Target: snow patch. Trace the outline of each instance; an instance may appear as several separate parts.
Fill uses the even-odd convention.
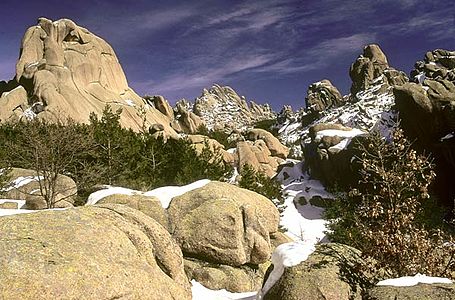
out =
[[[449,284],[453,283],[450,279],[446,278],[436,277],[431,277],[417,273],[415,276],[408,276],[397,278],[384,280],[377,283],[378,286],[393,286],[400,287],[414,286],[420,283],[430,284],[439,283],[445,283]]]
[[[129,189],[121,187],[105,186],[104,185],[105,188],[101,190],[95,192],[89,195],[86,205],[93,205],[100,201],[102,199],[111,195],[117,194],[128,195],[141,194],[142,192]]]
[[[145,196],[154,196],[158,198],[162,204],[163,208],[168,208],[172,198],[179,196],[195,189],[200,188],[204,186],[211,181],[207,179],[203,179],[184,186],[167,186],[158,188],[148,192],[144,193]]]
[[[14,180],[6,187],[1,190],[5,192],[6,192],[10,191],[14,189],[19,189],[19,188],[28,184],[34,181],[38,181],[37,182],[44,179],[44,177],[40,176],[20,176]]]
[[[143,192],[126,188],[121,187],[107,186],[103,189],[95,192],[89,195],[86,205],[94,205],[102,199],[111,195],[117,194],[130,195],[137,195],[152,196],[158,198],[164,208],[167,208],[174,197],[179,196],[185,193],[204,186],[211,181],[207,179],[203,179],[187,185],[183,186],[167,186],[158,188],[147,192]]]
[[[291,267],[295,266],[299,264],[307,259],[309,255],[315,251],[315,246],[312,244],[306,243],[302,241],[297,241],[299,242],[294,242],[282,244],[277,247],[273,253],[271,259],[274,267],[263,287],[257,296],[258,300],[263,298],[266,294],[274,285],[280,278],[284,272],[285,267]]]

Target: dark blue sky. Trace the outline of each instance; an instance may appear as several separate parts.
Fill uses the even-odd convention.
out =
[[[295,108],[302,107],[308,84],[326,78],[330,79],[343,93],[347,93],[350,87],[349,66],[361,52],[364,45],[371,42],[379,43],[388,57],[391,65],[408,73],[416,60],[422,59],[426,51],[438,48],[455,49],[455,1],[375,0],[355,1],[313,0],[203,1],[155,1],[139,0],[131,1],[109,0],[35,1],[0,0],[0,80],[12,78],[22,36],[28,27],[36,24],[37,17],[44,16],[54,20],[66,17],[102,37],[113,46],[126,73],[130,85],[140,94],[162,94],[172,102],[181,98],[192,100],[201,93],[202,88],[209,87],[214,83],[229,85],[243,95],[260,103],[270,102],[277,111],[283,104],[290,104]]]

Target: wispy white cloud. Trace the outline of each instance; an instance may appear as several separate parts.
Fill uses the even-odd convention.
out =
[[[402,21],[393,23],[374,26],[372,26],[373,31],[386,32],[390,35],[397,36],[404,36],[418,33],[423,36],[429,37],[433,40],[439,40],[453,37],[455,33],[455,15],[448,14],[444,11],[438,10],[440,11],[434,11],[428,12],[411,17]]]
[[[277,72],[282,74],[286,74],[298,72],[304,72],[326,67],[338,58],[343,57],[349,54],[360,53],[365,45],[375,42],[376,36],[374,33],[360,33],[354,35],[326,40],[314,46],[307,50],[299,57],[286,58],[260,68],[255,69],[256,72]]]
[[[155,80],[139,83],[142,87],[146,87],[151,90],[162,93],[172,91],[177,91],[197,87],[201,89],[217,82],[222,82],[227,77],[239,72],[259,67],[271,61],[273,57],[266,55],[247,56],[238,58],[233,58],[228,61],[222,62],[215,65],[202,67],[194,71],[173,74],[161,80]]]

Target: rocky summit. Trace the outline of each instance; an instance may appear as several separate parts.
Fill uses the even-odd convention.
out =
[[[25,118],[30,119],[35,117],[50,119],[61,119],[69,117],[78,122],[88,122],[90,113],[101,114],[107,103],[115,110],[123,109],[120,119],[121,124],[136,131],[141,130],[143,122],[140,112],[144,110],[147,124],[151,125],[157,123],[162,124],[169,134],[176,134],[170,126],[169,118],[153,107],[149,105],[129,87],[123,70],[113,49],[106,41],[68,19],[54,21],[44,18],[40,18],[37,25],[27,29],[22,40],[19,59],[16,65],[16,74],[12,83],[4,84],[0,100],[0,120],[5,121],[12,119]]]
[[[273,119],[276,117],[269,105],[259,105],[252,101],[248,104],[245,96],[239,96],[231,87],[218,85],[214,84],[210,89],[205,89],[199,97],[194,101],[193,112],[201,118],[209,129],[243,129],[259,121]]]

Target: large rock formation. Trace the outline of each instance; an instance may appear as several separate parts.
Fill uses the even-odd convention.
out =
[[[53,22],[45,18],[40,18],[37,25],[29,28],[24,35],[21,46],[20,57],[17,63],[15,79],[19,82],[20,86],[13,90],[3,93],[0,99],[0,119],[4,121],[13,118],[32,118],[36,116],[49,119],[65,117],[70,117],[78,122],[87,122],[91,111],[100,114],[108,103],[115,111],[119,108],[123,109],[119,122],[124,126],[139,131],[144,123],[139,109],[143,106],[148,124],[161,123],[170,134],[176,134],[170,127],[170,119],[156,109],[150,106],[129,87],[125,75],[112,47],[105,41],[84,28],[79,26],[71,20],[63,19]]]
[[[184,272],[182,253],[167,231],[155,221],[138,211],[124,206],[108,204],[99,207],[93,206],[63,211],[49,211],[5,217],[0,218],[0,230],[2,234],[0,241],[0,295],[5,299],[176,299],[191,299],[190,285]]]
[[[453,133],[455,132],[455,51],[436,50],[426,53],[424,61],[418,61],[415,65],[415,69],[411,73],[412,82],[395,88],[394,93],[396,100],[396,106],[400,114],[401,124],[408,136],[416,141],[415,145],[428,152],[432,153],[435,159],[437,175],[436,180],[436,188],[440,198],[444,201],[449,208],[454,206],[455,188],[451,180],[455,173],[455,141]]]
[[[248,127],[261,120],[274,119],[276,116],[268,105],[259,105],[251,101],[249,106],[244,96],[239,96],[233,89],[227,86],[222,86],[214,84],[210,89],[204,89],[203,94],[196,99],[193,108],[193,112],[201,118],[209,129],[220,129],[228,131],[232,131],[232,129],[242,129]]]
[[[352,80],[351,95],[355,98],[358,92],[366,90],[377,83],[377,79],[384,75],[385,75],[387,83],[391,86],[404,84],[407,80],[406,75],[402,72],[397,71],[389,66],[386,56],[378,45],[374,44],[371,44],[364,47],[363,54],[359,56],[351,66],[349,73]]]
[[[247,264],[260,264],[265,262],[270,258],[271,252],[270,234],[278,231],[279,214],[277,209],[270,200],[256,193],[236,187],[227,183],[211,182],[201,188],[196,189],[178,197],[173,198],[168,209],[170,224],[170,232],[182,248],[185,256],[200,258],[211,262],[236,266]]]

